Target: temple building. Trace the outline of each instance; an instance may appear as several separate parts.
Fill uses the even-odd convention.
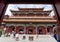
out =
[[[5,15],[3,20],[2,25],[3,25],[7,28],[6,32],[9,33],[10,32],[11,33],[13,31],[17,32],[15,33],[24,34],[40,34],[38,35],[42,34],[46,35],[47,34],[53,34],[54,32],[54,26],[57,26],[56,22],[57,23],[56,17],[52,16],[54,17],[49,16],[52,11],[53,10],[50,10],[44,11],[44,8],[18,8],[18,12],[17,10],[10,10],[12,14],[12,16]]]

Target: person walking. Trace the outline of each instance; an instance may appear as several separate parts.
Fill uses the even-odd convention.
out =
[[[19,39],[19,34],[18,32],[15,36],[16,41],[20,40]]]
[[[6,31],[6,26],[3,30],[4,34],[5,37]]]
[[[13,37],[14,39],[15,37],[15,33],[16,35],[15,31],[12,31]]]

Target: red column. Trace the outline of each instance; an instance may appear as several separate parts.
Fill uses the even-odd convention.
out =
[[[8,31],[9,32],[11,33],[12,28],[9,26]]]
[[[18,33],[18,31],[19,27],[17,25],[15,28],[15,32]]]
[[[47,31],[45,26],[44,31],[45,33],[43,34],[47,34]]]
[[[51,34],[53,34],[53,28],[51,28],[50,32],[51,30]]]
[[[9,32],[9,26],[5,27],[7,28],[6,31],[8,34]]]
[[[50,34],[52,34],[52,30],[50,26]]]
[[[26,30],[26,27],[24,25],[24,31],[23,29],[24,33],[25,35],[26,33],[25,34]]]
[[[36,28],[33,29],[35,35],[37,33],[36,30]]]
[[[43,27],[43,34],[46,34],[47,33],[46,28],[47,27]]]
[[[38,29],[36,26],[36,36],[38,33],[37,29]]]
[[[48,33],[47,30],[47,25],[46,28],[46,35]]]
[[[17,34],[17,30],[15,25],[15,31]]]
[[[26,28],[26,34],[28,34],[28,28]]]

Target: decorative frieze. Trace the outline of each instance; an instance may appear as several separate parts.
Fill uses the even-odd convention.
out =
[[[16,24],[12,23],[14,24],[7,23],[6,26],[34,26],[35,27],[42,26],[46,27],[55,25],[56,26],[58,25],[56,24],[37,24],[39,23],[35,24],[24,24],[26,23],[22,24]]]

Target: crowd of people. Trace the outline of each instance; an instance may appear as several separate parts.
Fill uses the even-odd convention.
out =
[[[14,37],[17,42],[19,39],[19,33],[22,32],[20,33],[24,33],[22,31],[18,32],[17,34],[13,29],[12,32],[6,33],[6,26],[2,31],[2,35],[5,37],[11,37],[12,35],[13,39]],[[54,30],[55,31],[54,33],[54,37],[57,41],[57,35],[56,37],[57,32]],[[25,35],[23,38],[25,39]]]
[[[12,32],[6,33],[6,27],[5,27],[2,32],[2,36],[7,37],[11,37],[11,36],[16,39],[17,42],[19,39],[19,33],[16,33],[16,32],[12,30]]]

